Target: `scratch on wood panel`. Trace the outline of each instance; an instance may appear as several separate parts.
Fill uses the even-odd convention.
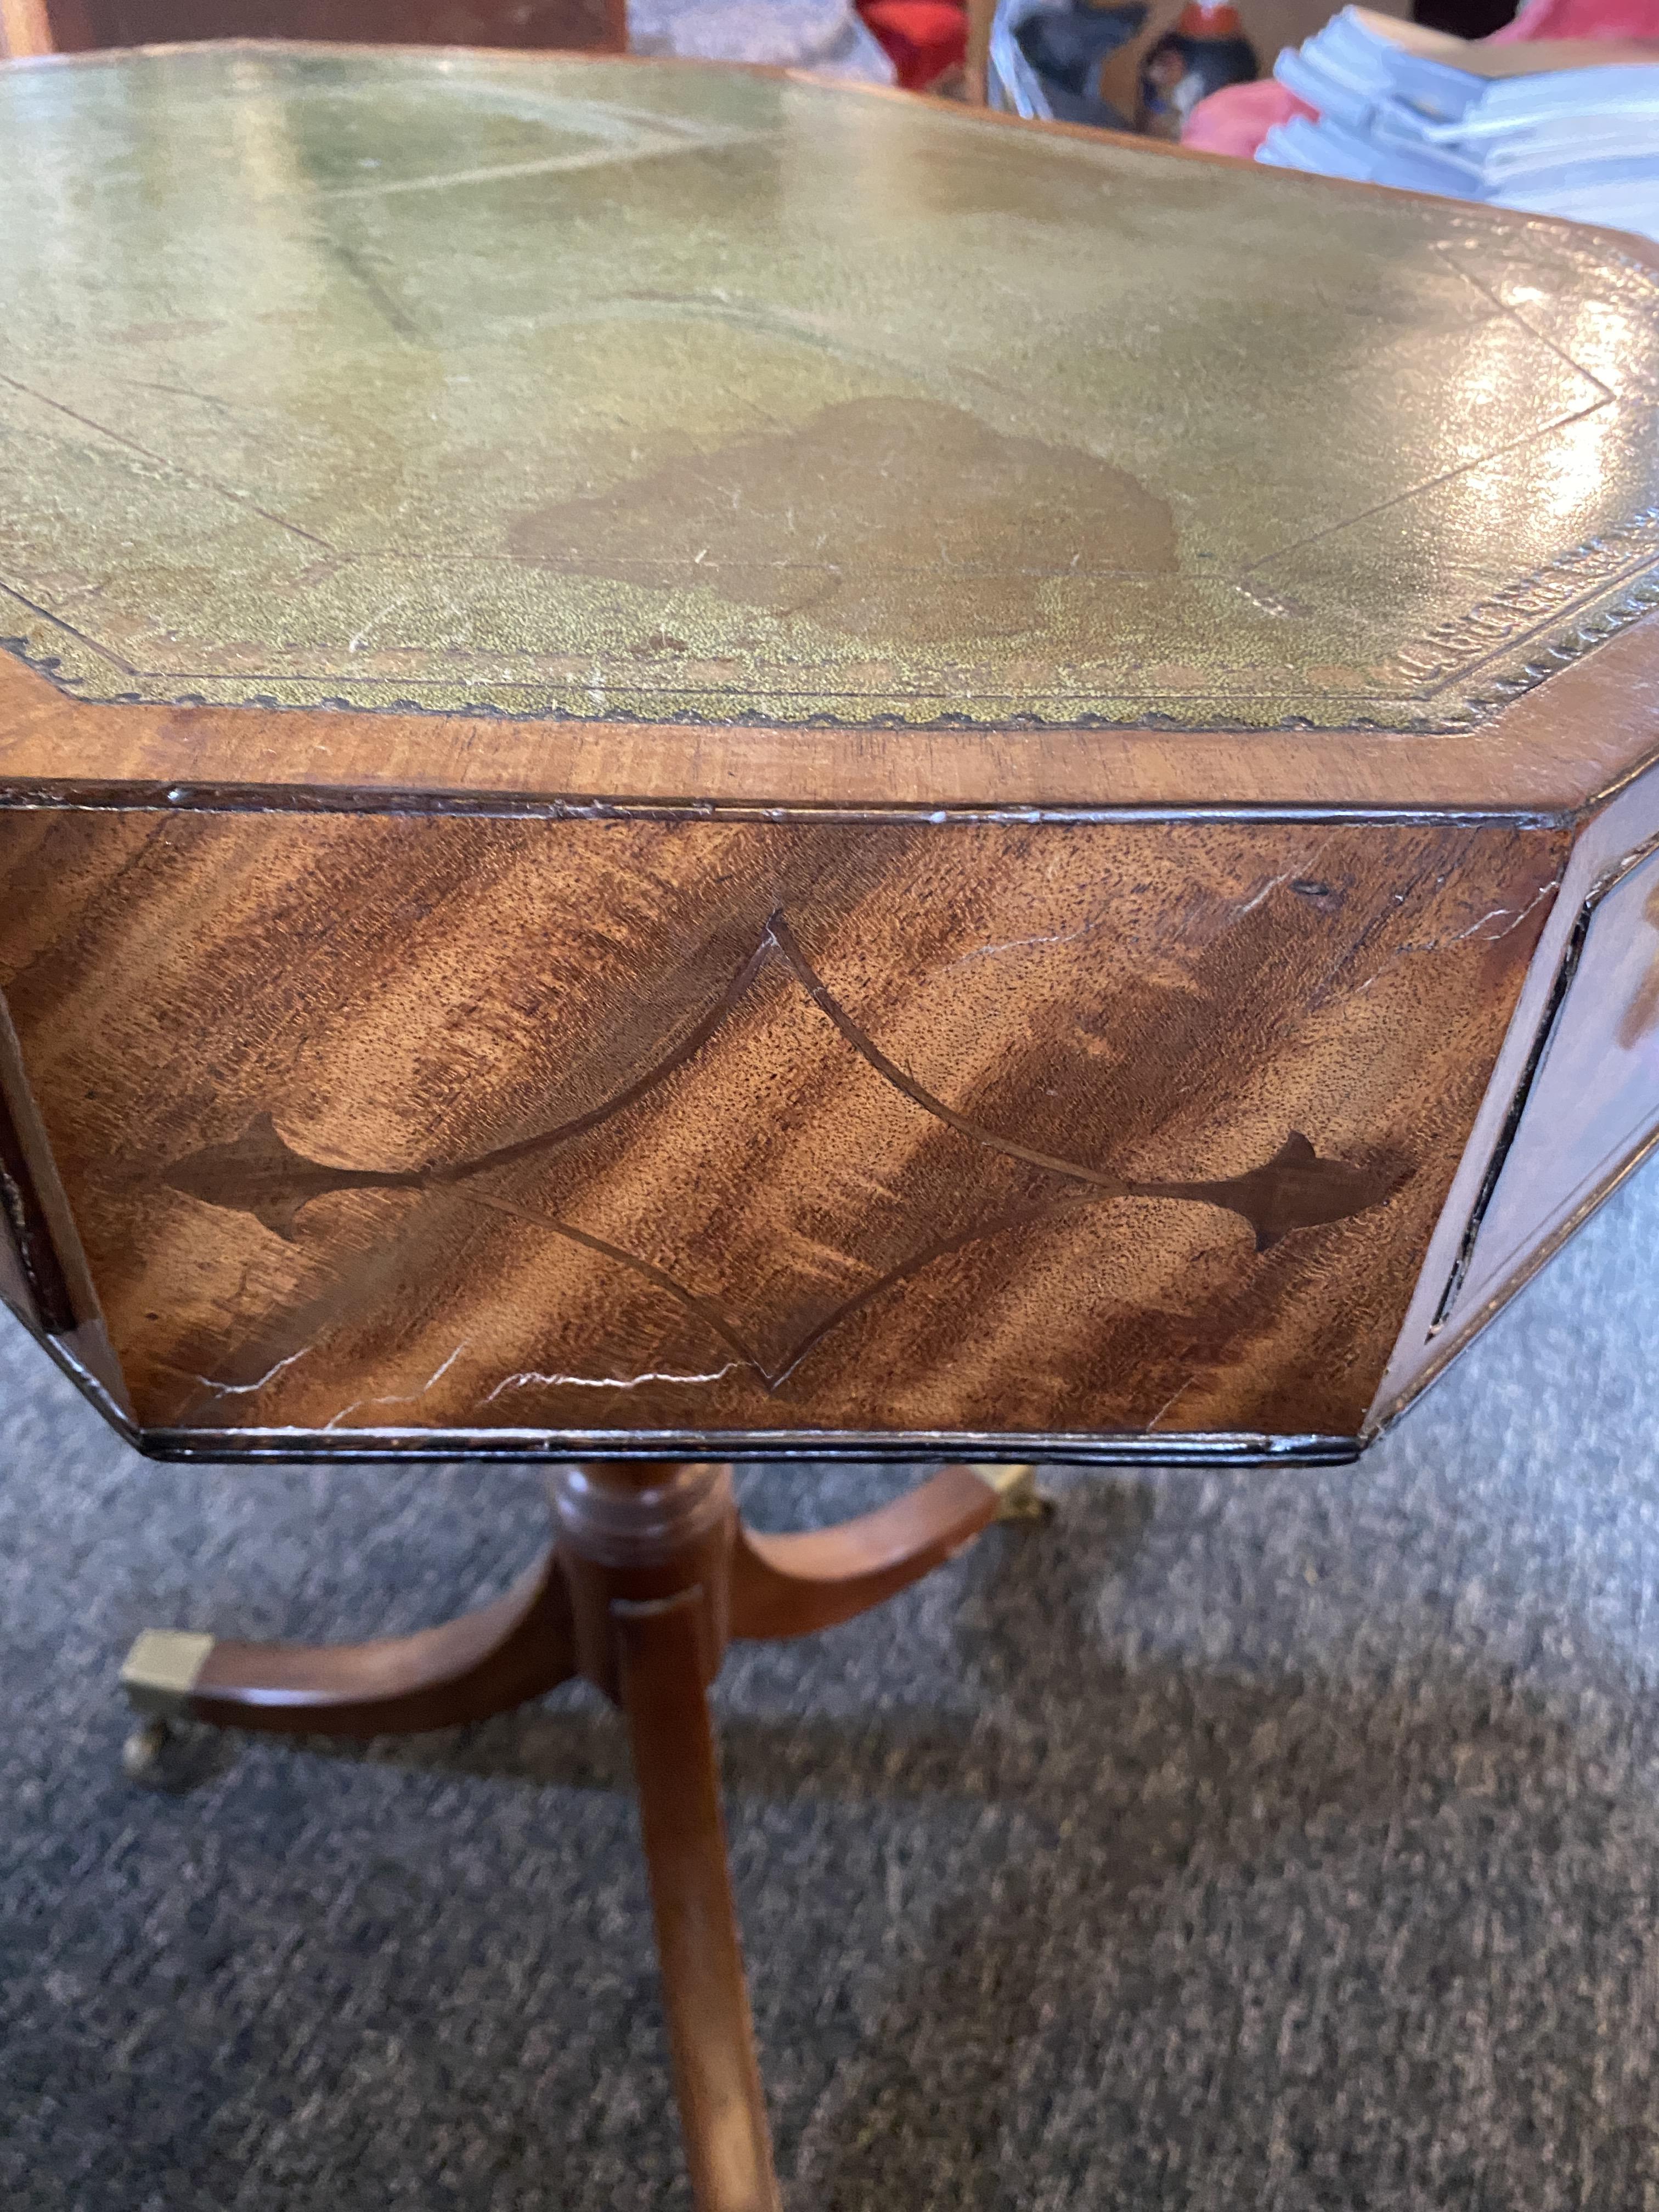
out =
[[[258,1378],[247,1383],[228,1383],[217,1382],[198,1374],[192,1378],[217,1396],[251,1395],[260,1392],[279,1374],[303,1358],[313,1347],[307,1345],[278,1360]]]
[[[1288,872],[1267,880],[1239,908],[1236,919],[1242,919],[1263,903],[1273,890],[1291,879],[1292,872]]]
[[[380,1406],[416,1402],[436,1385],[455,1364],[471,1341],[470,1338],[462,1340],[445,1358],[423,1383],[412,1392],[362,1398],[345,1407],[323,1424],[325,1431],[331,1431],[344,1424],[349,1416],[365,1405]]]
[[[1504,908],[1492,909],[1463,929],[1449,935],[1402,945],[1372,975],[1357,988],[1359,994],[1369,991],[1401,960],[1415,955],[1443,951],[1453,945],[1473,940],[1491,944],[1498,942],[1521,927],[1538,905],[1558,890],[1561,878],[1559,875],[1540,886],[1523,907],[1517,911]],[[1480,934],[1487,923],[1503,919],[1507,926],[1483,938]]]
[[[1443,940],[1446,944],[1453,944],[1477,936],[1488,921],[1504,920],[1508,925],[1481,941],[1498,942],[1520,927],[1540,902],[1553,894],[1559,886],[1561,878],[1559,875],[1539,889],[1522,908],[1516,911],[1505,908],[1492,909],[1466,928]]]
[[[1193,1388],[1199,1378],[1194,1376],[1182,1382],[1152,1416],[1146,1425],[1148,1433],[1157,1429],[1159,1424],[1170,1412],[1182,1397]]]
[[[537,1387],[573,1387],[593,1389],[631,1390],[653,1383],[700,1385],[718,1382],[737,1367],[751,1364],[732,1359],[717,1370],[703,1372],[652,1370],[628,1376],[596,1376],[526,1370],[506,1376],[486,1395],[483,1404],[491,1404],[509,1389]]]
[[[1042,934],[972,948],[945,964],[946,969],[977,959],[996,956],[1016,951],[1075,941],[1103,926],[1103,917],[1084,923],[1071,930],[1048,934]]]

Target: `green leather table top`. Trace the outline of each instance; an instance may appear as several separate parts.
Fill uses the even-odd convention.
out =
[[[1514,216],[1001,125],[944,105],[716,68],[428,51],[245,46],[0,69],[0,635],[79,697],[331,703],[670,720],[1458,728],[1652,601],[1659,537],[1659,325],[1652,267],[1638,243]]]

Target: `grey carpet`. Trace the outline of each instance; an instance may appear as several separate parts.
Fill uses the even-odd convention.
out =
[[[963,1561],[862,1625],[734,1658],[720,1695],[736,1867],[781,2163],[791,2212],[1298,2212],[1345,2207],[1653,2212],[1659,2204],[1659,1466],[1656,1462],[1659,1177],[1636,1181],[1393,1437],[1358,1468],[1318,1473],[1066,1474],[1057,1528],[994,1532]],[[517,1469],[216,1471],[147,1468],[118,1444],[15,1328],[0,1333],[0,2187],[16,2212],[620,2211],[684,2207],[618,1723],[580,1689],[486,1729],[354,1754],[216,1738],[187,1793],[137,1792],[119,1778],[118,1656],[143,1624],[323,1637],[430,1621],[497,1587],[539,1541],[539,1480]],[[756,1518],[840,1514],[895,1486],[890,1472],[770,1469],[747,1478]]]

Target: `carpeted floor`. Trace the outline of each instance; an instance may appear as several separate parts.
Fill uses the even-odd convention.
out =
[[[999,1529],[956,1566],[867,1621],[797,1645],[736,1655],[721,1691],[732,1844],[790,2212],[1305,2212],[1327,2207],[1652,2212],[1659,2203],[1659,1613],[1648,1603],[1659,1559],[1658,1176],[1626,1190],[1464,1363],[1360,1468],[1311,1473],[1060,1474],[1061,1517],[1048,1533]],[[618,1723],[582,1690],[483,1729],[356,1755],[213,1739],[188,1793],[157,1796],[123,1783],[116,1665],[144,1624],[322,1637],[433,1620],[499,1586],[540,1540],[539,1479],[515,1469],[203,1471],[141,1464],[8,1324],[0,1334],[0,2189],[15,2212],[627,2212],[684,2207]],[[858,1509],[902,1479],[890,1472],[757,1470],[746,1479],[751,1514],[775,1525]]]

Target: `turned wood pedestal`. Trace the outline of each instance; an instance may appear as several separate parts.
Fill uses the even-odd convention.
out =
[[[679,2111],[698,2212],[776,2212],[780,2204],[730,1882],[708,1691],[730,1640],[790,1638],[847,1620],[879,1603],[965,1547],[991,1520],[1042,1517],[1046,1510],[1027,1466],[951,1466],[890,1505],[834,1528],[801,1534],[758,1535],[740,1522],[726,1463],[587,1462],[562,1468],[551,1485],[556,1535],[545,1557],[497,1601],[435,1629],[352,1645],[304,1647],[151,1630],[137,1640],[121,1678],[145,1723],[129,1741],[125,1764],[136,1780],[156,1769],[174,1722],[363,1738],[476,1722],[539,1696],[576,1674],[586,1677],[627,1714]]]

